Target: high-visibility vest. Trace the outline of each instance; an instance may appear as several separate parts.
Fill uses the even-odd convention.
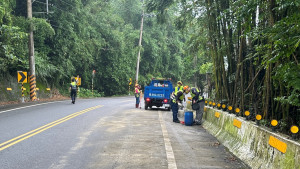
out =
[[[135,88],[135,97],[140,97],[140,90],[137,88]]]
[[[190,93],[192,98],[196,96],[192,91],[193,90],[191,89],[196,89],[196,90],[199,94],[199,89],[194,87],[191,87],[190,91],[191,91]]]
[[[196,89],[197,92],[200,93],[199,88],[198,90],[198,88],[194,87],[193,86],[190,90],[190,94],[193,99],[196,95],[192,92],[192,89]],[[198,99],[199,101],[203,100],[202,96],[200,96],[200,94],[199,95]]]
[[[174,93],[175,97],[173,100],[173,103],[176,103],[176,101],[177,94],[180,90],[183,94],[179,97],[180,102],[181,101],[183,100],[185,96],[183,92],[183,87],[180,88],[178,86],[179,90],[178,90]]]
[[[176,87],[175,88],[175,92],[173,93],[176,93],[181,90],[182,92],[183,90],[183,86],[178,86]]]
[[[71,88],[72,90],[76,90],[76,82],[71,82]]]

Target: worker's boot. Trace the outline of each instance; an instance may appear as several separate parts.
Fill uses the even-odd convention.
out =
[[[136,104],[136,108],[138,108],[138,104]]]

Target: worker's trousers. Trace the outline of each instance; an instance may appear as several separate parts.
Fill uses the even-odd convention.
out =
[[[195,122],[199,124],[202,124],[202,119],[204,111],[205,102],[204,101],[200,101],[202,102],[196,103],[200,105],[200,107],[197,111],[196,109],[196,117]]]
[[[173,115],[173,122],[178,121],[178,116],[177,118],[179,108],[177,103],[172,103],[172,107],[171,105],[172,109]]]
[[[140,97],[136,97],[136,104],[139,104],[140,101]]]
[[[76,98],[77,92],[76,90],[71,90],[71,98],[74,103]]]

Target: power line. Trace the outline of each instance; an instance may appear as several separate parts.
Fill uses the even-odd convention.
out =
[[[55,5],[53,4],[49,4],[50,6],[55,8],[63,12],[66,12],[65,10],[59,8]],[[42,2],[38,0],[35,0],[33,1],[41,4],[47,5],[47,3]],[[76,7],[62,0],[58,0],[62,2],[63,2],[63,3],[73,7],[74,8]],[[72,13],[67,12],[69,14],[73,16],[79,18],[77,19],[82,19],[80,18],[75,15],[70,14]],[[36,13],[48,13],[46,12],[33,12]],[[52,12],[47,12],[50,13],[54,13]]]
[[[33,1],[35,2],[46,5],[47,11],[45,12],[32,12],[36,14],[41,14],[46,13],[47,14],[52,13],[54,12],[49,12],[48,9],[48,0],[47,3],[42,2],[37,0]]]
[[[68,5],[74,7],[72,8],[76,8],[76,7],[62,0],[58,0]]]
[[[52,4],[52,8],[53,7],[63,12],[64,13],[66,13],[78,19],[79,20],[83,19],[79,17],[74,14],[73,14],[69,12],[65,12],[67,11],[63,10]]]

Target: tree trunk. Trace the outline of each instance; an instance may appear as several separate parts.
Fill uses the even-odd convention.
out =
[[[274,104],[272,103],[272,97],[272,83],[271,79],[272,67],[272,63],[269,63],[267,66],[266,70],[265,85],[264,83],[265,91],[265,95],[264,93],[265,99],[264,112],[264,116],[267,118],[269,118],[270,105]],[[273,10],[275,6],[275,0],[269,0],[269,9],[268,7],[269,13],[269,26],[271,27],[274,25],[275,21],[275,17],[274,10]],[[272,58],[272,46],[269,50],[268,55],[268,60]],[[273,42],[269,39],[268,38],[268,43],[272,45],[273,45]]]

